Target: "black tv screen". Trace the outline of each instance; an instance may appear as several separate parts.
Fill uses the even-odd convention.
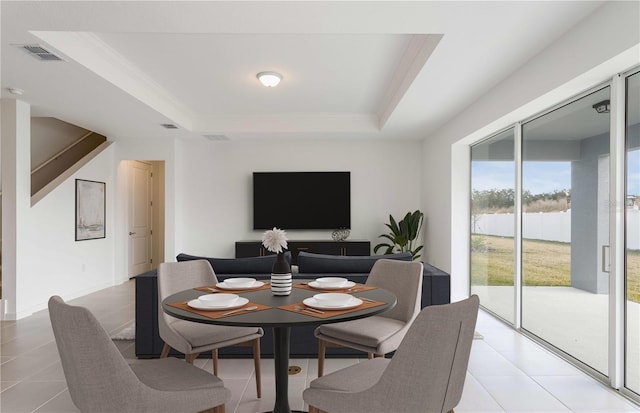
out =
[[[293,229],[327,229],[350,228],[350,172],[253,172],[253,229],[271,229],[275,227],[286,230]]]

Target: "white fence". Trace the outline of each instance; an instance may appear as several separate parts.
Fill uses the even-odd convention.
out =
[[[563,242],[571,242],[571,211],[563,212],[541,213],[523,213],[523,238]],[[513,237],[515,225],[514,214],[508,212],[502,214],[480,214],[475,217],[475,221],[472,225],[472,231],[477,234]],[[640,248],[640,210],[630,208],[626,209],[627,217],[627,248],[636,250]]]

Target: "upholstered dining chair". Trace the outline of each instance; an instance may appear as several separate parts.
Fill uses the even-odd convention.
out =
[[[423,267],[421,262],[380,259],[375,262],[365,284],[386,289],[394,293],[397,298],[397,304],[393,309],[383,314],[362,319],[338,323],[320,325],[314,333],[318,340],[318,376],[321,377],[324,373],[325,348],[335,346],[348,347],[367,352],[370,359],[376,356],[380,357],[397,349],[411,323],[420,311]]]
[[[220,379],[198,368],[175,358],[157,360],[146,360],[129,365],[101,325],[87,308],[68,305],[58,296],[52,296],[48,304],[50,318],[65,377],[73,403],[83,412],[128,412],[132,413],[151,412],[199,412],[224,413],[225,404],[230,398],[231,394]]]
[[[171,348],[183,353],[187,362],[192,364],[201,352],[212,351],[214,375],[218,376],[218,349],[232,345],[253,347],[256,387],[257,398],[261,398],[260,340],[264,333],[261,327],[238,327],[222,326],[198,323],[178,319],[168,315],[162,310],[161,304],[164,299],[170,295],[185,289],[217,284],[218,280],[208,260],[195,260],[191,261],[163,263],[159,265],[157,277],[158,281],[158,314],[159,334],[164,343],[161,358],[167,357]]]
[[[399,413],[439,413],[452,412],[461,399],[478,312],[479,298],[474,295],[467,299],[451,304],[425,307],[414,321],[394,355],[392,359],[378,358],[368,360],[313,380],[303,394],[303,398],[309,405],[309,413],[361,413],[376,412]]]

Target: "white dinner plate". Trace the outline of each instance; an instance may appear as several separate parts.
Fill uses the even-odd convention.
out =
[[[349,309],[357,307],[363,303],[361,299],[354,297],[352,301],[343,305],[333,306],[322,304],[312,297],[303,300],[303,303],[309,307],[318,309],[323,310],[342,310]]]
[[[307,284],[311,287],[311,288],[323,290],[342,290],[351,288],[355,286],[356,284],[355,282],[349,281],[339,286],[323,286],[321,287],[316,281],[312,281]]]
[[[212,311],[225,310],[239,308],[247,304],[249,301],[248,299],[243,297],[239,297],[233,304],[225,306],[210,306],[206,305],[197,299],[192,300],[187,303],[188,306],[195,309]]]
[[[235,287],[231,287],[227,285],[223,282],[216,284],[216,287],[223,290],[233,290],[237,291],[242,290],[250,290],[259,288],[263,286],[265,282],[257,281],[254,284],[248,287],[241,288]]]

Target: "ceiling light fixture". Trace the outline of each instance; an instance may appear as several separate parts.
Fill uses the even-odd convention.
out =
[[[23,95],[24,91],[22,89],[9,87],[7,89],[10,93],[14,95],[19,96]]]
[[[595,104],[592,106],[596,111],[598,113],[609,113],[610,111],[610,100],[605,100]]]
[[[256,75],[262,84],[266,87],[274,87],[278,85],[282,79],[282,75],[276,72],[268,71],[264,71],[266,72],[261,72]]]

